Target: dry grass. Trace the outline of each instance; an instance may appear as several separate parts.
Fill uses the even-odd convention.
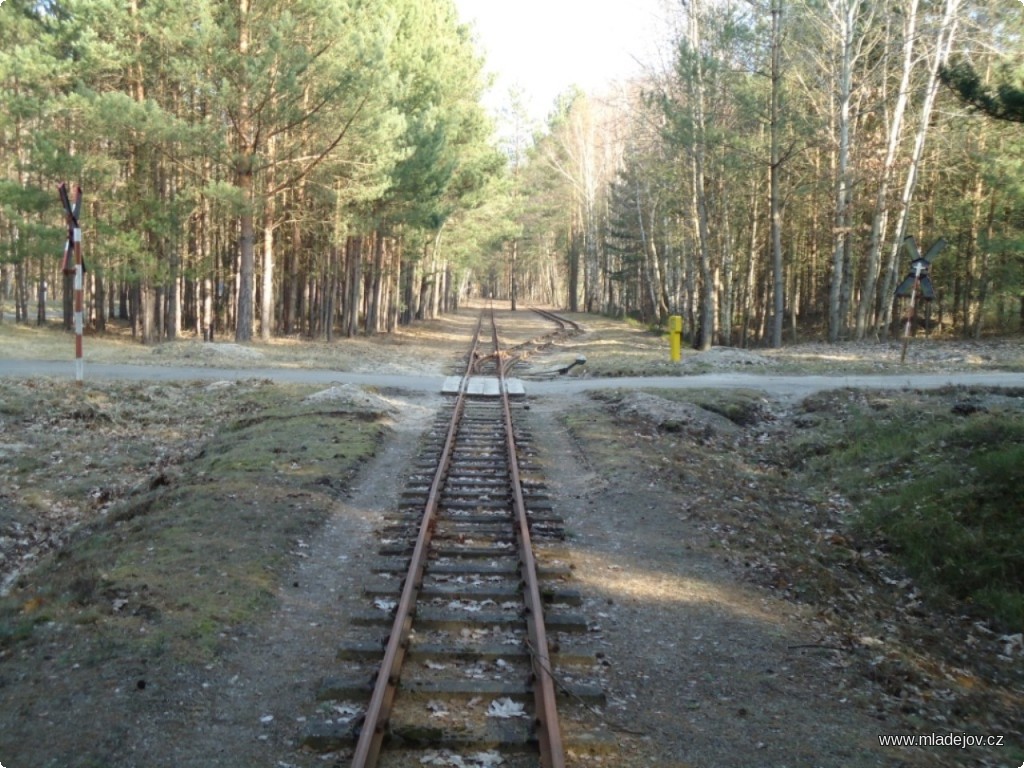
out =
[[[323,519],[349,492],[349,481],[385,437],[391,405],[371,393],[338,388],[330,397],[306,399],[315,389],[266,381],[74,384],[67,381],[3,379],[4,360],[72,360],[74,338],[57,326],[21,326],[4,321],[0,330],[0,560],[10,593],[0,604],[0,667],[5,691],[0,713],[0,759],[18,764],[76,766],[166,764],[124,750],[147,748],[146,738],[218,727],[225,715],[211,710],[209,701],[230,702],[231,694],[204,688],[208,680],[271,678],[266,668],[233,669],[234,651],[266,633],[260,622],[294,589],[286,576],[320,534]],[[659,550],[668,569],[684,563],[675,547],[682,534],[694,534],[685,546],[745,573],[782,605],[855,595],[859,577],[847,558],[824,566],[817,556],[831,546],[832,499],[806,499],[797,479],[780,476],[780,462],[758,442],[773,423],[761,397],[745,391],[725,396],[701,390],[680,410],[679,395],[605,396],[608,413],[596,419],[592,407],[569,422],[602,485],[593,500],[614,497],[599,517],[633,535],[638,572],[650,567],[650,552]],[[668,363],[667,343],[656,334],[603,318],[578,316],[586,331],[547,338],[550,327],[530,313],[519,312],[522,328],[505,339],[525,355],[523,371],[546,371],[586,354],[589,363],[570,375],[692,374],[720,370],[768,373],[929,372],[959,370],[1024,370],[1022,346],[1015,340],[978,344],[916,340],[906,367],[894,345],[803,345],[776,351],[718,349],[700,354],[685,351],[682,365]],[[228,340],[207,344],[193,338],[143,347],[122,327],[85,338],[86,362],[168,366],[188,367],[303,368],[385,373],[437,374],[449,372],[476,322],[475,307],[456,315],[414,326],[392,336],[319,342],[284,339],[240,345]],[[669,619],[690,636],[693,608],[711,610],[724,600],[760,624],[758,597],[741,580],[723,584],[696,602],[674,601],[668,616],[664,595],[686,595],[691,581],[611,575],[597,586],[643,608],[652,597],[650,624]],[[875,635],[877,603],[851,599],[838,605],[846,620],[828,610],[820,621],[822,644]],[[907,659],[896,654],[867,670],[887,692],[881,712],[890,714],[903,703],[890,690]],[[693,737],[677,728],[689,693],[665,686],[662,727],[682,741]],[[664,506],[649,496],[668,478],[675,480]],[[648,514],[643,542],[625,512]],[[298,758],[278,744],[286,764],[323,764],[318,758]],[[347,576],[357,590],[362,567],[353,557]],[[621,661],[648,676],[648,657]],[[650,420],[655,397],[665,402],[665,419]],[[402,481],[396,470],[376,480],[389,486]],[[815,426],[809,423],[789,426],[806,438]],[[749,729],[749,712],[732,723],[738,729]],[[992,727],[1001,726],[1003,710],[994,707]],[[980,713],[978,700],[963,698],[971,713]],[[729,668],[731,648],[722,647],[723,670]],[[258,731],[261,711],[246,711]],[[709,708],[705,725],[719,727]],[[853,686],[850,667],[839,676]],[[662,515],[677,527],[660,529]],[[868,649],[852,646],[859,661]],[[713,701],[719,680],[706,692]]]
[[[582,314],[568,315],[585,326],[582,334],[564,334],[522,351],[531,358],[527,370],[540,370],[570,363],[580,355],[587,356],[587,365],[573,370],[572,375],[604,376],[691,375],[716,371],[800,375],[900,374],[993,371],[1024,372],[1024,341],[1019,336],[971,341],[918,337],[909,346],[905,362],[901,362],[902,342],[848,342],[835,345],[813,342],[785,346],[780,349],[745,349],[717,347],[703,353],[684,348],[682,363],[670,362],[666,337],[622,321]],[[330,342],[291,337],[237,344],[226,336],[210,344],[188,334],[180,340],[145,346],[132,338],[128,325],[112,323],[109,333],[88,335],[84,342],[86,362],[192,367],[269,368],[301,368],[403,374],[443,375],[457,358],[456,350],[473,331],[479,306],[468,306],[460,313],[398,329],[396,333],[370,337],[340,338]],[[74,360],[74,338],[56,322],[44,327],[7,322],[0,323],[0,360]],[[526,330],[507,339],[510,344],[523,344],[545,332],[545,324],[526,310],[516,313],[515,322],[524,323]]]

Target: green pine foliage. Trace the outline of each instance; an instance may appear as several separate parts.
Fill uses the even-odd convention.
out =
[[[276,247],[275,269],[293,304],[299,302],[293,284],[327,280],[330,267],[313,254],[342,250],[350,237],[429,240],[449,219],[480,204],[479,194],[504,167],[490,141],[491,126],[479,102],[484,85],[482,63],[450,0],[306,0],[173,3],[166,0],[54,0],[46,3],[6,0],[0,18],[0,260],[50,275],[57,260],[26,262],[37,254],[60,252],[63,221],[55,187],[64,179],[85,189],[84,246],[96,277],[129,291],[146,340],[150,320],[163,323],[167,310],[150,306],[156,290],[202,293],[215,284],[234,286],[239,247],[243,256],[241,283],[252,290],[267,231],[289,233]],[[236,311],[234,297],[219,308],[221,325],[251,323],[251,313]],[[297,304],[283,314],[309,317]],[[245,238],[254,245],[245,264]],[[420,250],[406,257],[412,270]]]
[[[1013,122],[1024,122],[1024,69],[1011,70],[1005,66],[1003,74],[1008,79],[993,85],[983,84],[982,78],[967,61],[960,60],[942,69],[941,76],[943,82],[959,95],[962,100],[975,109],[995,119]]]

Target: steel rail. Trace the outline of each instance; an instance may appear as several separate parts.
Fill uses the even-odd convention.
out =
[[[575,331],[581,330],[581,326],[577,322],[561,316],[547,310],[531,307],[531,311],[557,324],[560,330],[564,330],[568,324]]]
[[[551,674],[551,665],[535,557],[533,552],[526,508],[519,471],[510,402],[506,387],[504,366],[500,362],[497,366],[504,420],[509,469],[513,498],[513,508],[519,546],[521,576],[523,581],[527,628],[533,674],[534,712],[542,768],[565,768],[565,758],[558,715],[554,681]],[[497,329],[492,315],[492,336],[496,350],[498,346]]]
[[[435,528],[441,491],[453,456],[455,441],[465,404],[468,381],[476,366],[477,351],[483,319],[482,314],[479,319],[468,358],[466,370],[461,380],[444,446],[426,501],[418,535],[388,641],[353,756],[352,768],[374,768],[379,757],[387,724],[390,718],[408,643],[415,607],[422,584],[429,546]]]

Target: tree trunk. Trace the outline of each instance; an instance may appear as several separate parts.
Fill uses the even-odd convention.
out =
[[[399,281],[400,277],[400,267],[403,248],[403,238],[399,235],[392,243],[392,247],[389,252],[389,257],[387,271],[387,292],[385,326],[387,334],[393,333],[397,330],[400,301]]]
[[[958,12],[962,0],[945,0],[944,14],[938,32],[918,128],[901,199],[895,235],[890,253],[883,293],[883,297],[891,297],[895,289],[897,270],[897,259],[907,232],[910,209],[916,187],[918,173],[931,120],[931,114],[940,84],[939,71],[948,59],[954,40],[958,22]],[[892,302],[887,300],[883,305],[885,309],[879,325],[883,329],[891,323]]]
[[[782,85],[781,58],[782,0],[772,0],[771,14],[772,19],[771,66],[770,168],[770,208],[772,243],[773,285],[774,308],[770,343],[773,348],[781,347],[784,309],[784,282],[782,237],[780,174],[782,161],[780,153],[781,131],[781,89]]]
[[[154,330],[154,303],[151,289],[147,280],[142,280],[137,284],[136,293],[136,313],[140,329],[141,342],[146,345],[153,343],[155,335]]]
[[[378,333],[381,327],[380,316],[383,287],[383,275],[386,245],[386,238],[379,229],[374,235],[373,242],[373,259],[369,281],[369,292],[365,323],[365,329],[368,336]]]
[[[841,50],[838,90],[838,152],[835,187],[833,255],[829,299],[829,322],[828,327],[829,341],[834,343],[845,335],[846,323],[844,296],[849,297],[847,265],[851,232],[851,197],[850,142],[853,54],[857,10],[860,4],[855,0],[843,0],[834,11],[834,17],[838,20]]]
[[[856,321],[856,339],[862,340],[869,326],[874,324],[876,317],[871,316],[875,308],[882,304],[891,304],[891,297],[884,294],[879,299],[878,288],[881,249],[885,237],[888,218],[888,206],[889,188],[893,177],[910,89],[910,80],[914,64],[914,44],[917,38],[917,20],[918,0],[909,0],[905,15],[903,46],[903,63],[899,90],[889,126],[886,153],[882,168],[873,212],[870,239]]]
[[[274,229],[276,225],[276,195],[270,193],[266,200],[263,225],[263,267],[261,293],[260,336],[263,341],[268,341],[272,338],[274,331],[275,301],[274,284]],[[275,175],[273,169],[276,158],[277,141],[273,138],[268,141],[267,156],[268,171],[266,185],[271,190],[275,185]]]
[[[654,240],[653,225],[656,214],[656,203],[651,199],[650,228],[645,225],[639,182],[637,182],[634,188],[637,219],[640,231],[643,254],[643,280],[647,301],[654,321],[663,322],[667,319],[667,307],[661,300],[663,289],[657,245]]]
[[[338,291],[340,251],[336,244],[332,243],[329,250],[329,267],[324,299],[325,307],[324,313],[325,335],[327,342],[333,341],[336,310],[335,302]]]
[[[720,192],[723,198],[722,202],[723,222],[723,251],[721,271],[721,288],[719,302],[720,311],[719,332],[720,343],[726,346],[732,346],[732,331],[734,299],[734,261],[733,252],[734,246],[729,209],[728,185],[724,185]]]
[[[263,268],[261,292],[261,303],[260,336],[263,341],[268,341],[273,337],[275,307],[273,282],[274,268],[274,199],[272,195],[268,200],[263,225]]]
[[[994,223],[996,204],[996,194],[990,194],[986,224],[986,235],[984,243],[979,243],[978,233],[980,228],[981,211],[984,201],[984,178],[978,173],[976,180],[971,228],[972,239],[976,243],[975,247],[981,251],[971,269],[977,286],[970,326],[970,337],[976,340],[981,338],[985,309],[989,286],[990,254],[988,244],[992,242],[994,235]]]
[[[763,198],[756,180],[752,187],[749,214],[750,237],[748,248],[748,265],[744,289],[743,314],[740,344],[742,348],[747,348],[749,344],[749,337],[751,326],[756,317],[755,303],[756,299],[756,283],[758,252],[758,226],[759,218],[758,203]]]
[[[711,348],[713,341],[714,306],[715,302],[713,275],[711,264],[711,241],[708,218],[707,198],[704,181],[706,145],[705,116],[705,86],[701,44],[701,24],[702,4],[694,1],[690,7],[688,26],[689,45],[695,58],[693,77],[690,85],[694,128],[691,148],[692,160],[691,176],[692,190],[692,207],[697,228],[697,247],[700,276],[700,296],[699,317],[695,345],[697,349],[706,350]]]
[[[239,221],[239,251],[238,288],[236,302],[236,327],[235,338],[236,342],[247,342],[252,340],[254,315],[255,263],[254,242],[255,235],[252,164],[253,159],[250,155],[240,160],[235,176],[236,186],[241,190],[244,208]]]
[[[243,76],[240,80],[241,86],[237,124],[235,128],[235,153],[234,184],[239,189],[243,207],[239,222],[239,254],[235,341],[247,342],[252,340],[254,317],[255,265],[254,250],[255,235],[254,210],[254,177],[255,150],[253,143],[254,128],[250,111],[249,96]],[[238,53],[244,60],[249,50],[249,26],[250,0],[238,0]]]
[[[517,273],[518,247],[519,243],[518,238],[513,238],[511,242],[510,267],[510,297],[511,311],[517,311],[517,293],[518,286]]]
[[[300,190],[293,202],[291,229],[291,251],[289,255],[287,267],[287,287],[285,291],[283,314],[284,333],[289,334],[301,332],[300,287],[304,282],[301,267],[302,259],[302,232],[299,220],[299,212],[302,207]]]
[[[45,267],[45,259],[41,256],[39,259],[39,267],[37,289],[37,325],[42,326],[46,324],[47,320],[47,294],[48,290]]]
[[[15,272],[16,296],[15,300],[16,308],[16,321],[23,323],[28,323],[28,298],[29,292],[28,267],[24,260],[15,263]]]
[[[575,313],[579,311],[578,297],[579,293],[580,242],[581,238],[579,224],[578,206],[574,206],[571,211],[570,218],[568,249],[568,266],[567,295],[569,311]]]
[[[362,259],[363,241],[361,237],[349,236],[346,241],[346,257],[347,273],[346,282],[348,293],[343,310],[343,331],[348,339],[358,335],[359,325],[359,313],[361,302],[362,274]]]

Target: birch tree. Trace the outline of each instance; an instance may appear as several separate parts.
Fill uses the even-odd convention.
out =
[[[835,37],[839,51],[836,84],[838,105],[836,118],[837,136],[837,155],[835,181],[832,270],[829,296],[828,327],[829,340],[834,343],[843,335],[846,321],[843,302],[846,261],[850,256],[852,205],[852,170],[850,164],[850,147],[852,118],[851,109],[856,41],[858,37],[858,16],[863,4],[858,0],[835,0],[829,7],[830,15],[837,32]]]
[[[877,282],[880,269],[880,256],[887,229],[890,188],[893,179],[909,96],[912,75],[915,63],[915,46],[917,36],[918,0],[906,0],[903,9],[903,38],[901,75],[894,105],[888,117],[888,135],[885,154],[878,181],[872,217],[870,237],[856,319],[856,339],[862,339],[873,320],[874,310],[878,299]]]
[[[883,308],[876,326],[876,332],[880,332],[890,324],[892,316],[892,302],[886,299],[892,295],[896,285],[898,259],[907,231],[909,215],[913,200],[926,141],[931,124],[932,112],[941,81],[939,76],[942,68],[949,59],[959,22],[959,12],[962,0],[944,0],[943,13],[935,29],[935,37],[918,125],[897,215],[897,221],[890,251],[882,293],[884,301]]]
[[[542,161],[566,183],[571,191],[574,209],[571,214],[569,261],[569,307],[577,307],[581,288],[585,311],[598,311],[600,298],[600,250],[602,246],[600,235],[601,196],[609,183],[615,166],[610,159],[610,149],[606,142],[608,137],[602,132],[599,106],[579,91],[565,96],[551,126],[551,140],[542,143],[539,148]]]

